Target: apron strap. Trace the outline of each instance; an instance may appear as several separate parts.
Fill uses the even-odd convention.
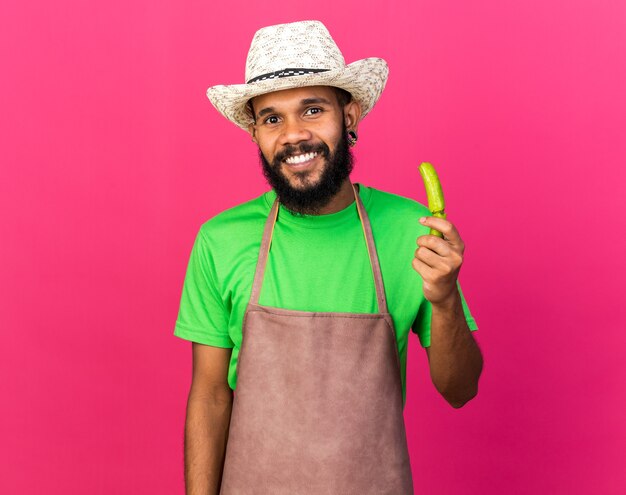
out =
[[[357,208],[366,240],[370,262],[373,272],[379,313],[388,313],[385,293],[381,270],[369,219],[369,217],[354,184],[352,184],[356,200]]]
[[[279,208],[279,201],[276,199],[273,204],[265,224],[265,226],[259,253],[254,279],[250,301],[253,304],[258,304],[262,282],[264,274],[273,232],[274,225],[276,220]]]
[[[353,191],[355,195],[357,209],[363,230],[367,246],[370,263],[372,267],[379,313],[388,313],[382,275],[368,215],[354,184],[352,184]],[[279,209],[279,203],[277,198],[273,204],[266,222],[256,268],[250,301],[253,304],[258,304],[259,297],[272,238],[273,232]]]

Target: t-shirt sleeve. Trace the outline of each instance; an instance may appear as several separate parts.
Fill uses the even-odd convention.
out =
[[[231,349],[234,345],[228,333],[229,314],[220,295],[219,289],[216,283],[215,265],[209,244],[201,230],[197,236],[192,249],[184,282],[178,316],[175,326],[174,335],[183,339],[207,345]]]
[[[422,347],[429,347],[431,342],[431,324],[432,306],[426,299],[420,307],[417,316],[414,321],[412,327],[412,331],[418,335]],[[457,286],[461,297],[462,305],[468,326],[471,332],[478,330],[477,323],[471,314],[460,285],[457,280]]]

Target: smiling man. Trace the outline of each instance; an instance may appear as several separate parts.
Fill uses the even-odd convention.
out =
[[[283,205],[294,212],[304,214],[321,214],[337,211],[354,200],[354,194],[348,179],[354,162],[347,140],[356,137],[355,130],[349,139],[346,128],[356,129],[360,115],[360,106],[354,101],[349,101],[350,95],[336,88],[327,86],[313,86],[279,91],[259,96],[250,101],[250,110],[256,120],[248,126],[253,139],[257,143],[265,177]]]
[[[174,335],[192,342],[193,373],[187,408],[185,435],[185,477],[188,494],[412,494],[413,486],[402,412],[405,400],[407,340],[412,329],[427,352],[432,382],[449,404],[458,409],[476,395],[483,357],[470,331],[477,329],[457,281],[465,246],[452,222],[431,217],[427,208],[415,201],[350,181],[359,123],[379,99],[388,77],[387,63],[374,57],[347,64],[326,28],[315,20],[265,27],[255,34],[247,59],[245,84],[209,87],[208,98],[225,117],[247,132],[258,146],[263,172],[272,190],[219,214],[202,225],[193,246]],[[430,226],[442,231],[444,239],[429,235]]]

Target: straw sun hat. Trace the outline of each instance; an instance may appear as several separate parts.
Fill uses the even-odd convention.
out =
[[[366,58],[346,65],[342,54],[325,26],[320,21],[302,21],[292,23],[276,25],[263,28],[256,32],[251,44],[246,63],[245,84],[212,86],[207,91],[207,96],[216,109],[229,120],[246,131],[252,119],[246,111],[246,103],[253,97],[272,92],[292,88],[321,85],[339,87],[351,93],[353,98],[360,103],[363,117],[372,109],[384,89],[388,75],[388,64],[381,58]]]

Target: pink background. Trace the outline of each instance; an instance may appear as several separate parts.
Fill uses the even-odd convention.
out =
[[[391,1],[374,8],[361,0],[318,1],[305,8],[298,2],[55,1],[9,2],[0,6],[1,115],[0,370],[0,494],[183,494],[183,426],[191,366],[190,344],[172,336],[188,256],[199,225],[215,213],[266,191],[253,145],[244,133],[218,115],[204,95],[207,85],[242,82],[245,57],[254,31],[265,25],[311,18],[324,20],[349,62],[372,55],[387,59],[391,69],[387,88],[373,113],[362,123],[354,181],[426,201],[416,166],[431,160],[440,170],[451,217],[468,245],[460,280],[480,329],[476,335],[486,359],[478,397],[459,411],[449,407],[430,383],[425,355],[414,335],[410,342],[407,426],[417,494],[620,494],[625,492],[626,394],[624,388],[625,312],[624,295],[626,122],[626,3],[617,1]]]

